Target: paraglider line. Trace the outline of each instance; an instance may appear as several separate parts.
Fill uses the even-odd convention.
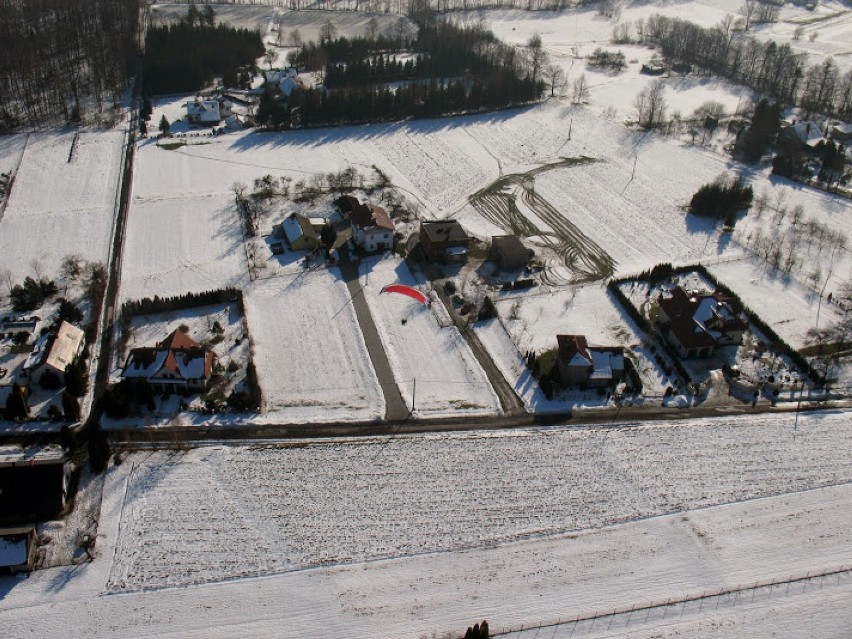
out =
[[[334,315],[332,315],[330,319],[334,319],[349,305],[353,303],[356,296],[363,294],[363,289],[359,289],[357,293],[351,297]]]

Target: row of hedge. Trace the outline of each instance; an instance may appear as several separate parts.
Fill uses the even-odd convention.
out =
[[[239,289],[227,288],[195,293],[186,293],[178,296],[145,298],[125,302],[122,306],[122,315],[129,318],[133,316],[194,308],[200,306],[222,303],[237,302],[241,314],[245,315],[242,293]]]
[[[670,263],[662,263],[635,276],[628,276],[610,280],[606,286],[640,328],[648,334],[653,333],[653,328],[648,320],[644,318],[621,290],[619,286],[625,283],[640,280],[646,280],[652,284],[658,283],[667,278],[691,272],[697,272],[712,284],[716,290],[737,300],[742,306],[751,324],[758,328],[773,344],[776,351],[790,358],[799,369],[805,372],[815,382],[819,385],[825,384],[825,377],[816,371],[806,359],[788,344],[765,322],[752,309],[742,302],[741,298],[709,272],[702,263],[674,268]],[[663,347],[672,358],[679,373],[689,380],[689,376],[673,349],[665,341],[661,340]]]

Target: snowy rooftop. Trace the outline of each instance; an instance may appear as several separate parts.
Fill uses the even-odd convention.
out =
[[[0,467],[22,466],[60,463],[66,459],[65,452],[60,448],[56,446],[50,446],[42,447],[36,446],[25,448],[15,445],[0,446]]]

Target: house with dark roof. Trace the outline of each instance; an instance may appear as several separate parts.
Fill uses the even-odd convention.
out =
[[[435,222],[421,222],[419,238],[421,247],[427,260],[433,262],[458,263],[466,261],[471,238],[455,219]]]
[[[525,267],[532,258],[534,254],[532,250],[524,246],[520,239],[515,235],[492,236],[491,254],[503,270],[515,270]]]
[[[391,249],[393,244],[394,225],[384,208],[373,204],[365,203],[359,203],[350,213],[352,232],[351,238],[354,244],[369,253]]]
[[[340,212],[341,216],[344,220],[349,221],[351,216],[352,211],[359,207],[360,203],[358,199],[351,195],[346,194],[341,196],[334,201]]]
[[[681,287],[676,287],[669,296],[660,295],[657,322],[666,340],[677,349],[680,355],[685,358],[697,358],[710,357],[718,346],[741,345],[743,334],[749,328],[748,319],[739,300],[717,293],[701,293],[697,291],[688,292]]]
[[[605,387],[617,383],[623,379],[625,371],[625,360],[622,347],[589,346],[585,335],[557,335],[558,352],[557,357],[557,364],[563,384],[567,386],[576,385],[585,385],[591,387]]]
[[[212,350],[199,344],[179,329],[174,331],[164,340],[151,347],[132,348],[122,372],[122,378],[130,380],[146,380],[155,392],[178,391],[203,392],[211,379],[215,355]]]

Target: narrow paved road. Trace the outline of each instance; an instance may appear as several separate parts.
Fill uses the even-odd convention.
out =
[[[340,268],[348,289],[365,342],[376,374],[384,395],[386,407],[385,420],[390,421],[398,421],[405,420],[409,415],[409,411],[402,398],[391,368],[364,295],[359,279],[358,268],[350,259],[348,250],[343,249],[341,253]]]

